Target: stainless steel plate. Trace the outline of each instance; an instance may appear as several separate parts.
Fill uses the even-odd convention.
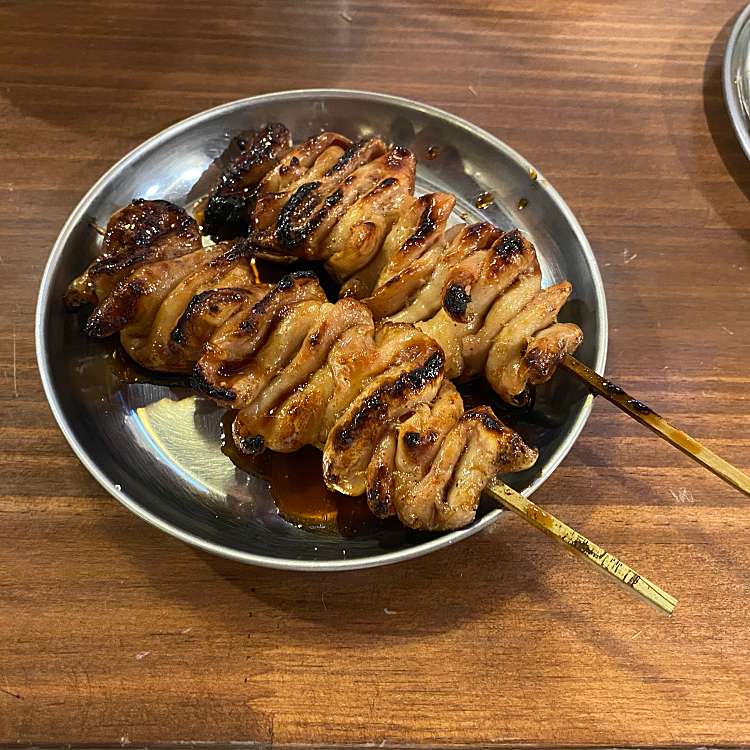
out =
[[[750,159],[750,4],[738,16],[728,40],[723,63],[723,85],[725,100],[734,129],[746,156]]]
[[[112,167],[91,189],[68,219],[54,246],[42,280],[36,316],[37,356],[45,390],[57,422],[82,463],[115,498],[150,523],[197,547],[244,562],[289,569],[347,569],[383,565],[423,554],[466,538],[494,521],[501,513],[489,503],[481,506],[475,523],[466,529],[440,535],[427,535],[393,527],[348,537],[304,530],[284,521],[276,512],[264,481],[239,470],[219,450],[222,410],[187,391],[151,384],[124,384],[112,373],[111,347],[89,341],[80,331],[80,320],[64,312],[60,301],[67,283],[96,255],[98,238],[88,225],[91,218],[104,225],[112,212],[136,197],[163,197],[185,206],[204,191],[202,176],[237,132],[270,120],[285,122],[298,140],[322,129],[338,130],[352,137],[375,133],[412,149],[419,158],[418,191],[445,190],[458,195],[457,213],[490,220],[505,228],[517,226],[529,235],[538,249],[546,284],[568,278],[574,285],[574,297],[561,316],[580,324],[586,336],[578,356],[602,373],[606,355],[607,333],[606,307],[600,275],[586,237],[567,206],[534,166],[493,136],[443,111],[400,98],[347,90],[304,90],[263,95],[223,105],[180,122],[145,142]],[[527,494],[539,487],[569,451],[589,415],[592,397],[568,375],[561,373],[539,391],[534,412],[517,426],[541,452],[537,467],[509,479],[514,488]],[[489,190],[496,200],[482,211],[475,207],[474,199]]]

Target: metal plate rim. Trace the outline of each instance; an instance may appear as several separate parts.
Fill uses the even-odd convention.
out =
[[[503,513],[501,509],[494,510],[472,525],[405,549],[364,558],[318,561],[286,559],[240,551],[209,541],[178,527],[143,508],[137,501],[108,480],[77,439],[63,412],[50,378],[45,346],[46,334],[44,317],[49,304],[49,289],[54,270],[62,254],[67,238],[85,215],[88,206],[104,185],[114,178],[134,160],[160,144],[164,140],[216,115],[252,104],[271,102],[280,99],[338,98],[357,97],[367,100],[388,102],[433,115],[469,132],[488,143],[528,169],[533,168],[526,158],[490,133],[464,119],[438,108],[402,97],[352,89],[299,89],[269,93],[238,99],[203,111],[170,125],[134,148],[107,170],[82,197],[64,224],[52,248],[40,282],[35,318],[35,340],[37,361],[44,392],[56,421],[69,445],[83,465],[105,490],[134,514],[164,532],[194,547],[231,560],[276,569],[299,571],[344,571],[377,567],[412,559],[451,545],[477,533],[495,521]],[[554,187],[537,171],[540,187],[556,204],[575,235],[581,248],[594,285],[597,305],[595,312],[598,324],[597,361],[589,364],[600,374],[604,371],[608,342],[607,308],[602,278],[591,247],[577,219]],[[574,444],[588,419],[593,405],[593,397],[589,396],[583,405],[566,439],[551,457],[543,473],[530,485],[527,495],[538,489],[562,461]]]
[[[743,110],[734,80],[732,70],[739,37],[743,30],[750,20],[750,3],[739,14],[733,26],[726,46],[722,68],[722,84],[725,102],[734,131],[746,156],[750,160],[750,123]]]

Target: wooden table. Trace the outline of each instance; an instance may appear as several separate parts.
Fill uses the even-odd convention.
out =
[[[594,574],[514,517],[454,548],[390,568],[346,574],[306,575],[251,568],[201,554],[146,525],[112,500],[79,464],[53,421],[43,395],[34,357],[33,318],[37,286],[51,243],[82,194],[111,163],[148,136],[187,115],[222,102],[270,90],[325,86],[370,89],[411,97],[452,111],[495,133],[540,166],[577,214],[598,256],[610,304],[610,375],[736,464],[749,469],[750,301],[750,166],[735,142],[721,98],[720,69],[727,33],[740,1],[631,2],[356,2],[259,3],[71,2],[6,2],[0,8],[0,596],[0,744],[147,745],[212,741],[271,744],[414,745],[737,745],[750,743],[749,502],[601,401],[571,455],[534,498],[680,597],[675,617],[662,617]]]

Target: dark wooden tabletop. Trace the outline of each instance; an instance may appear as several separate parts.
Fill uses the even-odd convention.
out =
[[[720,72],[724,46],[740,0],[666,2],[434,1],[368,2],[113,2],[5,0],[0,12],[0,744],[144,745],[213,741],[306,745],[747,745],[750,741],[750,507],[744,498],[600,401],[574,450],[534,498],[680,598],[674,618],[660,616],[597,576],[515,517],[451,549],[389,568],[344,574],[306,575],[247,567],[203,554],[151,528],[111,499],[79,464],[58,429],[45,402],[34,357],[33,319],[37,288],[50,247],[70,210],[99,175],[141,140],[189,114],[226,101],[267,91],[309,87],[350,87],[403,95],[445,108],[494,133],[539,165],[576,213],[596,252],[606,285],[610,319],[609,374],[728,459],[749,470],[750,296],[750,166],[737,145],[722,103]]]

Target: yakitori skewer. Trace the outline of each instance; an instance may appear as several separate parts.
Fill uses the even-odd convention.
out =
[[[750,497],[750,477],[684,432],[674,427],[644,403],[632,397],[619,386],[601,376],[571,355],[566,354],[561,361],[561,366],[586,383],[595,394],[602,396],[641,424],[649,428],[659,436],[738,490]]]
[[[503,506],[514,512],[535,527],[562,544],[568,549],[584,559],[664,613],[671,615],[677,603],[676,599],[646,578],[640,575],[627,565],[540,507],[524,496],[498,480],[493,480],[484,491]]]

